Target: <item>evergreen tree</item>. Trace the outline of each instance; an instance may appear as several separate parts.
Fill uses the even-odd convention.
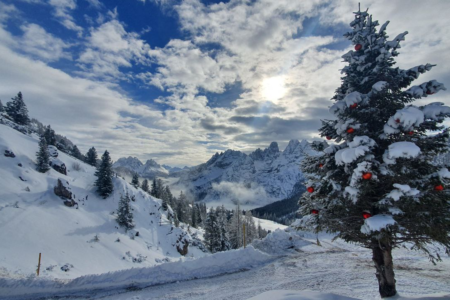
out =
[[[17,96],[13,98],[12,97],[12,101],[8,102],[5,110],[8,114],[17,124],[23,125],[27,125],[31,122],[30,121],[28,114],[28,110],[23,100],[22,94],[20,91]]]
[[[164,194],[165,190],[162,179],[159,178],[156,183],[156,196],[154,197],[162,199]]]
[[[139,177],[137,173],[134,173],[132,178],[131,185],[135,187],[135,188],[139,188],[140,183],[139,182]]]
[[[98,167],[96,173],[95,171],[95,176],[98,176],[94,186],[97,186],[97,191],[104,199],[108,197],[114,190],[112,179],[113,175],[112,168],[112,162],[107,149],[102,156],[100,165]]]
[[[152,182],[151,191],[150,190],[150,195],[154,197],[157,197],[157,184],[156,177],[155,177]]]
[[[211,208],[207,215],[207,217],[205,223],[205,231],[204,238],[205,244],[210,252],[214,253],[221,250],[220,237],[219,227],[217,222],[217,218],[216,211],[212,208]]]
[[[36,170],[39,172],[43,173],[47,172],[50,168],[49,163],[49,158],[48,147],[45,139],[43,136],[40,138],[39,145],[39,151],[36,153],[37,157],[37,163]]]
[[[167,211],[168,209],[168,205],[167,198],[165,197],[161,197],[163,198],[162,201],[162,207],[164,211]]]
[[[355,51],[350,51],[342,57],[348,64],[343,70],[342,84],[332,99],[336,102],[329,110],[337,119],[324,121],[320,131],[320,135],[343,143],[325,148],[322,155],[303,160],[302,169],[308,176],[308,191],[300,200],[302,219],[298,227],[332,232],[346,241],[361,245],[372,250],[381,297],[390,297],[396,294],[392,249],[406,243],[427,252],[433,262],[441,259],[437,253],[433,253],[429,245],[433,242],[441,244],[450,252],[450,206],[448,185],[449,171],[433,163],[435,156],[448,150],[448,131],[442,125],[444,118],[450,116],[450,107],[435,102],[424,106],[409,105],[416,99],[429,97],[446,88],[434,79],[417,86],[409,86],[421,74],[431,70],[434,65],[428,64],[405,70],[393,67],[397,51],[407,32],[401,33],[390,42],[386,33],[387,22],[377,31],[378,23],[366,12],[357,11],[351,26],[353,30],[344,35],[355,44]],[[384,224],[377,228],[371,224]]]
[[[92,166],[96,167],[97,165],[97,160],[98,158],[96,150],[93,146],[92,148],[90,148],[86,154],[86,163],[87,163]]]
[[[71,155],[76,158],[80,160],[84,161],[84,158],[80,151],[76,145],[74,145],[71,151]]]
[[[0,113],[5,112],[5,109],[1,100],[0,101]]]
[[[235,209],[232,216],[229,221],[228,226],[229,237],[231,245],[233,249],[237,249],[243,246],[243,237],[242,233],[243,225],[243,221],[242,212],[240,208],[240,204],[239,201]]]
[[[148,181],[147,179],[144,179],[142,183],[142,187],[141,185],[142,190],[148,193],[149,192],[149,188]]]
[[[46,140],[48,146],[49,145],[56,145],[56,137],[55,132],[51,127],[49,124],[45,129],[44,133],[43,134]]]
[[[174,205],[173,196],[168,185],[165,188],[165,195],[167,198],[168,203],[171,207],[175,207]]]
[[[117,218],[116,220],[119,225],[119,226],[124,227],[126,231],[130,230],[130,229],[134,228],[133,217],[132,209],[130,205],[131,199],[127,191],[125,195],[126,196],[121,195],[118,207],[117,214]]]
[[[195,203],[193,201],[192,205],[191,216],[191,223],[192,227],[197,228],[197,211]]]
[[[231,249],[231,244],[229,240],[229,237],[227,229],[227,212],[224,206],[222,205],[221,207],[217,207],[216,212],[217,217],[217,221],[219,240],[219,250],[217,251],[227,251]]]
[[[246,243],[247,245],[251,243],[252,241],[258,237],[258,234],[255,222],[253,218],[252,214],[250,210],[247,210],[245,214],[244,220],[245,226],[245,237]]]

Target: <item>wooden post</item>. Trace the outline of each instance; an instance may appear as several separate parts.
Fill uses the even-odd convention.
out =
[[[246,248],[246,244],[245,229],[245,223],[243,223],[243,234],[244,248]]]
[[[39,253],[38,267],[37,270],[37,275],[38,277],[40,272],[41,258],[41,253]]]

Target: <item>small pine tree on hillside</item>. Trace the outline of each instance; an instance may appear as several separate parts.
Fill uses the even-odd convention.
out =
[[[151,191],[150,190],[150,195],[154,197],[157,197],[157,181],[155,177],[152,182]]]
[[[175,207],[174,205],[174,201],[173,197],[174,198],[168,185],[165,188],[165,195],[167,198],[168,203],[171,207]]]
[[[7,114],[18,124],[23,125],[27,125],[31,122],[30,121],[28,114],[28,110],[25,103],[24,103],[22,94],[20,91],[17,96],[13,98],[12,97],[12,101],[8,102],[5,110],[6,110]]]
[[[228,223],[229,240],[233,249],[237,249],[243,246],[243,234],[242,230],[243,226],[243,219],[242,212],[240,207],[240,203],[238,201],[238,203],[235,210],[234,210],[233,214]]]
[[[323,155],[304,159],[301,170],[308,176],[307,191],[300,200],[300,212],[304,216],[298,224],[300,228],[329,231],[348,242],[355,243],[372,250],[381,298],[396,295],[396,283],[393,267],[392,249],[404,245],[427,252],[432,261],[440,260],[439,253],[432,251],[439,244],[450,253],[450,204],[450,171],[432,162],[438,154],[448,151],[448,129],[441,125],[445,118],[450,116],[450,108],[438,102],[422,106],[416,106],[409,104],[417,99],[431,97],[436,93],[445,89],[443,85],[434,80],[410,87],[411,83],[423,73],[431,70],[434,65],[427,64],[404,70],[394,66],[400,43],[408,32],[402,33],[389,42],[386,32],[387,22],[377,30],[378,23],[367,12],[357,11],[351,25],[354,29],[344,35],[354,44],[355,50],[350,51],[342,57],[348,64],[343,70],[342,84],[337,90],[333,99],[335,103],[330,109],[337,119],[323,121],[320,135],[341,142],[323,150]]]
[[[127,191],[125,195],[121,195],[117,211],[117,220],[116,218],[117,223],[127,231],[133,228],[134,228],[133,217],[132,209],[130,205],[131,199]]]
[[[47,145],[56,145],[56,137],[55,132],[51,127],[49,124],[45,129],[44,133],[43,134],[44,138],[46,139]]]
[[[44,137],[42,135],[39,142],[39,151],[35,154],[37,155],[37,159],[36,170],[39,172],[44,173],[48,171],[50,169],[49,160],[48,146]]]
[[[96,150],[93,146],[92,148],[90,148],[86,154],[86,160],[85,162],[90,165],[95,167],[97,164],[97,160],[98,158]]]
[[[137,173],[134,173],[132,178],[131,185],[135,187],[135,188],[139,188],[140,183],[139,182],[139,177]]]
[[[149,188],[148,181],[147,179],[144,179],[142,183],[142,187],[141,185],[142,190],[148,193],[149,192]]]
[[[100,165],[98,167],[96,173],[95,171],[95,176],[98,176],[94,186],[97,186],[97,191],[104,199],[108,197],[114,190],[112,179],[113,175],[112,168],[112,162],[107,149],[102,156]]]
[[[76,145],[74,145],[71,151],[71,155],[76,158],[80,160],[83,160],[84,162],[84,158],[80,151]]]
[[[207,218],[205,222],[205,231],[204,238],[205,244],[210,252],[213,253],[217,252],[221,250],[220,236],[220,232],[219,227],[217,222],[217,218],[216,211],[212,208],[211,208],[207,215]]]
[[[5,109],[1,100],[0,101],[0,113],[5,112]]]

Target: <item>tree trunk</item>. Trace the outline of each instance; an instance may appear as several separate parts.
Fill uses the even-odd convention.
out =
[[[392,251],[392,247],[377,242],[372,249],[373,253],[373,260],[375,264],[376,272],[376,276],[378,280],[379,286],[379,293],[382,298],[386,297],[390,297],[396,295],[395,277],[393,268]]]

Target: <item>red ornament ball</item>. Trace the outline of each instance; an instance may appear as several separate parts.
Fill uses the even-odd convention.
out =
[[[415,133],[412,131],[410,131],[407,133],[411,136]]]
[[[438,185],[433,188],[437,191],[441,191],[445,189],[444,188],[443,185]]]
[[[373,216],[369,213],[370,212],[365,211],[362,215],[364,219],[368,219],[369,218]]]
[[[350,133],[354,133],[355,130],[352,128],[348,128],[347,131],[347,133],[352,134]]]
[[[324,166],[321,162],[318,166],[320,167],[318,168],[322,168]]]
[[[362,49],[362,45],[360,44],[356,44],[355,46],[355,50],[358,51]]]
[[[396,119],[395,121],[396,123],[400,123],[400,119]]]
[[[431,91],[427,91],[426,94],[431,95],[433,95],[435,93]]]
[[[355,109],[358,105],[359,104],[355,103],[351,105],[350,106],[351,109]]]
[[[316,209],[312,209],[311,212],[311,214],[318,215],[319,213],[320,212]]]
[[[328,140],[329,140],[333,139],[329,136],[326,136],[327,141]]]
[[[314,188],[312,187],[308,187],[307,190],[309,193],[313,193],[314,192]]]
[[[367,173],[363,173],[362,178],[365,180],[370,180],[372,177],[372,173],[368,172]]]

